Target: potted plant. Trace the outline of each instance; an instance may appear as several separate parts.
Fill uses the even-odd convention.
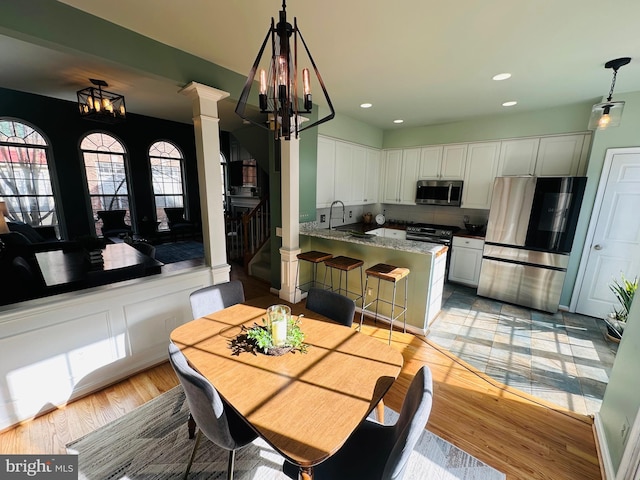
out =
[[[625,278],[623,273],[620,280],[615,280],[609,286],[618,301],[618,308],[614,307],[614,311],[608,315],[605,319],[607,326],[608,335],[611,340],[619,342],[622,337],[633,298],[638,286],[638,277],[631,281]]]

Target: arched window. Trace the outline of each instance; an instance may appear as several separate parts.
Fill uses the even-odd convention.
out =
[[[150,146],[149,153],[149,158],[151,170],[153,190],[157,221],[160,222],[158,228],[162,230],[168,229],[167,218],[164,209],[166,207],[185,207],[185,201],[183,156],[177,146],[167,141],[159,141]]]
[[[0,201],[7,202],[8,220],[23,222],[33,226],[48,225],[57,226],[58,222],[48,163],[49,146],[43,135],[34,128],[19,121],[5,118],[0,120]]]
[[[108,134],[99,132],[89,134],[83,138],[80,146],[82,153],[85,168],[88,191],[93,217],[97,221],[99,211],[108,210],[126,210],[125,221],[131,225],[130,203],[125,151],[124,146],[115,138]],[[96,222],[96,235],[102,235],[102,222]]]

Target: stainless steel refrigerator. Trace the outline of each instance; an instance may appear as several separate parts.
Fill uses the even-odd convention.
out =
[[[586,177],[497,177],[495,181],[485,240],[478,290],[478,295],[549,312],[557,312],[575,232],[576,225],[586,182]]]

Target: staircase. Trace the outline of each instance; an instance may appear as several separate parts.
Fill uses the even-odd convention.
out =
[[[267,282],[271,283],[271,256],[270,239],[268,239],[263,246],[248,264],[248,274],[261,279]]]
[[[239,218],[226,218],[227,255],[229,261],[242,261],[246,273],[270,282],[270,270],[271,266],[270,253],[270,215],[268,198],[264,198],[253,210]]]

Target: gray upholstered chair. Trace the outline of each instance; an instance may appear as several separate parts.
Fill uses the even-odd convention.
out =
[[[198,431],[193,450],[188,463],[184,478],[187,478],[201,438],[202,432],[210,440],[221,448],[229,451],[227,475],[227,480],[232,480],[235,460],[235,452],[253,441],[257,436],[253,429],[231,408],[224,401],[210,382],[196,371],[189,366],[186,358],[175,344],[169,343],[169,356],[170,362],[176,373],[184,390],[189,409],[198,426]]]
[[[352,325],[355,312],[355,302],[351,299],[335,292],[314,287],[309,289],[306,301],[306,308],[329,318],[339,323],[349,327]]]
[[[192,310],[193,318],[199,318],[209,314],[223,309],[236,304],[244,302],[245,298],[244,293],[243,286],[240,281],[235,280],[202,288],[195,291],[190,294],[190,301]]]
[[[313,468],[313,480],[332,480],[340,478],[347,478],[355,480],[400,480],[404,475],[410,455],[424,430],[432,407],[433,391],[431,372],[427,366],[423,366],[416,374],[410,385],[396,424],[391,426],[383,425],[367,418],[354,432],[339,451],[325,461]],[[292,479],[298,479],[299,467],[285,460],[283,472]]]

